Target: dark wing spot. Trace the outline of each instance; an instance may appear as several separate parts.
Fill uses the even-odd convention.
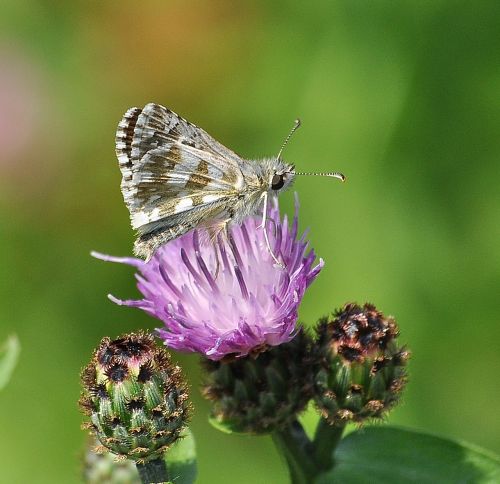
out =
[[[200,160],[200,161],[197,167],[190,176],[185,186],[185,190],[196,190],[201,189],[208,185],[210,180],[208,176],[208,163],[204,160]]]

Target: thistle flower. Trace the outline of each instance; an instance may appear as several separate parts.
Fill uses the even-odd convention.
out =
[[[394,319],[390,317],[386,317],[371,304],[365,304],[361,307],[353,303],[349,303],[335,313],[333,322],[325,318],[318,324],[315,353],[320,362],[316,376],[316,390],[315,401],[323,416],[333,425],[343,425],[349,422],[361,422],[369,418],[380,418],[398,402],[406,382],[406,365],[410,355],[407,349],[397,344],[398,328]]]
[[[173,365],[165,349],[157,347],[152,336],[144,333],[131,333],[112,341],[108,338],[103,338],[91,361],[83,370],[81,375],[83,390],[79,403],[83,412],[91,418],[85,426],[92,431],[103,447],[118,455],[128,458],[142,464],[159,460],[170,446],[177,441],[188,420],[189,406],[186,384],[181,375],[179,367]]]
[[[322,268],[323,260],[314,266],[315,254],[312,249],[306,254],[308,243],[304,234],[297,240],[298,226],[297,214],[290,225],[286,216],[281,221],[277,203],[268,212],[268,222],[265,228],[260,227],[261,217],[248,217],[242,224],[231,227],[228,238],[220,237],[212,243],[201,239],[207,234],[195,230],[160,247],[149,262],[133,258],[117,258],[94,253],[93,255],[104,260],[129,264],[139,269],[138,287],[143,295],[142,300],[122,300],[109,296],[116,304],[139,308],[164,322],[165,328],[156,330],[167,346],[185,352],[197,352],[213,360],[218,360],[228,355],[243,356],[263,347],[274,346],[290,341],[295,336],[298,307],[306,289]],[[266,244],[264,230],[267,231],[273,252],[282,261],[284,268],[275,264]]]

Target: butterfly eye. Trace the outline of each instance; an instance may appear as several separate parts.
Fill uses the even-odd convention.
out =
[[[273,190],[277,190],[281,189],[284,185],[284,176],[282,173],[281,175],[275,174],[272,179],[271,182],[271,187]]]

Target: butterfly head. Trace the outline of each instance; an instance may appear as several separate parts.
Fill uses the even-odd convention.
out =
[[[294,180],[295,176],[294,166],[285,162],[280,157],[275,159],[270,159],[268,163],[265,164],[264,174],[264,178],[267,184],[267,190],[275,194],[277,194],[287,189]]]
[[[297,175],[320,176],[333,177],[345,182],[345,177],[342,173],[336,172],[297,172],[294,165],[286,163],[280,158],[268,160],[264,165],[264,174],[268,184],[267,189],[269,191],[276,194],[287,189],[292,183]]]
[[[271,160],[267,167],[268,168],[269,184],[268,192],[269,191],[276,193],[286,189],[293,181],[296,175],[309,175],[333,177],[345,182],[345,177],[342,173],[336,172],[319,173],[317,172],[295,172],[295,166],[284,162],[281,156],[281,154],[294,132],[300,127],[301,123],[299,119],[296,119],[292,129],[286,138],[276,158]]]

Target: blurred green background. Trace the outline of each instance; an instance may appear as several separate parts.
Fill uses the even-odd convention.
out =
[[[115,306],[105,298],[109,291],[121,297],[137,296],[131,268],[96,261],[88,256],[91,249],[118,255],[130,254],[133,238],[119,188],[120,177],[114,153],[114,130],[126,108],[153,101],[169,106],[242,155],[252,157],[276,154],[295,117],[300,116],[303,124],[284,154],[302,170],[342,170],[349,178],[345,185],[329,179],[302,178],[294,185],[301,199],[301,225],[310,227],[312,244],[327,264],[301,306],[301,319],[309,324],[348,300],[372,301],[385,312],[397,316],[402,338],[412,350],[411,379],[402,405],[390,415],[389,422],[464,439],[500,453],[500,323],[500,198],[500,1],[473,1],[251,1],[51,2],[47,0],[4,0],[0,7],[0,341],[16,331],[23,347],[20,362],[9,385],[0,395],[0,482],[80,483],[78,458],[85,438],[78,409],[79,372],[101,337],[141,328],[153,328],[159,324],[139,311]],[[190,379],[196,411],[191,425],[198,443],[200,483],[286,483],[286,470],[269,439],[223,435],[210,427],[206,419],[208,408],[199,395],[198,357],[176,355]],[[293,194],[283,196],[283,206],[291,211]],[[316,419],[312,412],[304,417],[310,428]]]

